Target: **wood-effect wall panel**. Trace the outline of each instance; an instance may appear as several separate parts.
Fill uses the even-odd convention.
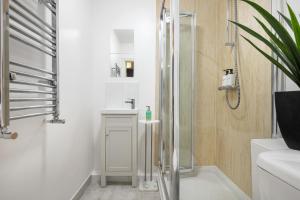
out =
[[[262,138],[271,137],[271,64],[250,45],[243,39],[239,36],[238,49],[239,54],[238,58],[241,87],[241,103],[240,108],[234,111],[229,109],[226,103],[225,92],[217,92],[217,120],[216,163],[219,168],[244,191],[251,196],[251,160],[250,141],[254,138]],[[226,39],[226,0],[218,0],[218,28],[217,33],[218,65],[219,69],[218,78],[220,84],[223,74],[222,70],[233,66],[232,52],[230,48],[224,46]],[[262,34],[262,30],[255,21],[252,15],[259,16],[248,4],[238,1],[239,22],[251,27]],[[255,0],[261,5],[271,11],[271,0]],[[233,104],[237,98],[236,93],[230,95],[230,100]],[[260,45],[266,52],[271,52],[267,47]],[[249,36],[241,31],[240,34]]]
[[[250,140],[254,138],[266,138],[271,137],[271,64],[264,58],[246,42],[240,38],[238,46],[239,48],[239,66],[241,86],[241,104],[240,108],[234,111],[230,110],[226,103],[225,92],[221,92],[217,90],[222,78],[223,70],[233,66],[232,50],[224,45],[226,41],[226,6],[227,0],[181,0],[181,11],[193,11],[197,16],[197,28],[196,59],[197,63],[195,71],[195,97],[194,107],[195,115],[194,120],[195,142],[195,157],[198,165],[216,165],[235,183],[250,196],[251,194]],[[262,32],[252,16],[254,15],[258,16],[256,12],[244,3],[238,0],[239,21]],[[269,10],[271,10],[271,0],[254,0]],[[157,0],[157,16],[158,20],[157,29],[159,32],[159,13],[162,0]],[[232,93],[229,98],[233,104],[236,100],[236,93]],[[158,76],[160,71],[159,59],[157,65]],[[271,52],[265,46],[261,46],[267,52]],[[157,95],[159,95],[159,87],[157,86]],[[169,0],[167,0],[167,8],[169,5]]]

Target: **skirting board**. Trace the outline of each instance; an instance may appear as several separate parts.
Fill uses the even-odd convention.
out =
[[[101,171],[99,170],[95,170],[92,172],[92,176],[99,176],[101,175]],[[153,176],[158,176],[157,173],[158,175],[158,171],[157,167],[154,166],[153,169]],[[138,170],[138,175],[139,177],[143,177],[144,175],[144,170]],[[151,173],[147,172],[147,176],[150,176],[150,174]]]
[[[144,176],[144,172],[142,170],[138,170],[138,178],[139,182],[141,180],[143,180]],[[153,178],[159,179],[158,178],[158,173],[159,173],[157,168],[155,167],[153,167],[153,175],[152,173]],[[93,176],[91,177],[100,177],[101,173],[100,170],[94,170],[91,175]],[[122,182],[124,179],[121,177],[111,177],[112,180],[120,180]],[[150,173],[147,173],[147,177],[149,178],[150,177]],[[131,179],[127,179],[130,180],[131,182]]]
[[[251,200],[251,198],[240,189],[236,184],[232,182],[232,180],[225,175],[217,166],[203,166],[201,167],[197,167],[199,172],[204,171],[208,171],[213,173],[217,175],[220,179],[228,188],[229,189],[233,192],[238,199],[243,200]]]
[[[92,175],[89,175],[83,182],[77,191],[73,196],[71,199],[72,200],[79,200],[82,196],[84,192],[90,184],[92,179]]]

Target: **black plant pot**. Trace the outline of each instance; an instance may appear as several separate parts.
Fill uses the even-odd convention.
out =
[[[275,95],[275,99],[277,118],[280,130],[281,130],[282,136],[287,145],[290,149],[299,150],[300,150],[300,91],[294,91],[292,92],[276,92]]]

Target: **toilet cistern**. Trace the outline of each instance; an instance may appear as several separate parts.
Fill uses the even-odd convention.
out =
[[[127,99],[129,100],[125,101],[125,103],[131,104],[131,109],[135,109],[135,99]]]

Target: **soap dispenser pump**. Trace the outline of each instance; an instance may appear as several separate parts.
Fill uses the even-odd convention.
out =
[[[152,113],[150,107],[151,106],[145,106],[147,107],[146,114],[146,119],[147,121],[151,121],[152,117]]]

